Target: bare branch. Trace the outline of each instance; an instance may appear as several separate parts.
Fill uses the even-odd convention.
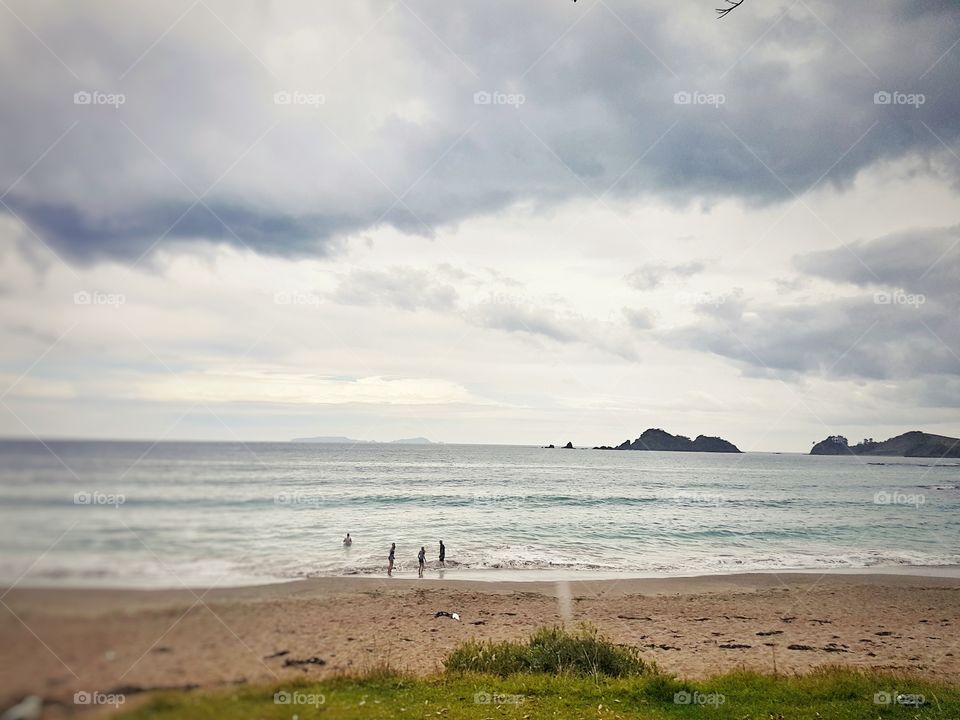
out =
[[[745,0],[725,0],[730,7],[717,8],[716,11],[718,14],[718,19],[722,19],[729,13],[741,5]]]

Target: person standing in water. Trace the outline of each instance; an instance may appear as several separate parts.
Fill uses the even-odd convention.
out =
[[[439,543],[439,561],[441,567],[445,567],[445,553],[446,549],[444,544],[442,540]]]
[[[345,537],[342,544],[347,547],[351,546],[353,542],[349,532],[348,532]]]
[[[418,573],[420,578],[422,579],[425,565],[425,547],[422,546],[418,554]]]
[[[388,576],[392,576],[392,572],[394,564],[395,558],[395,543],[392,543],[389,551],[388,558]]]

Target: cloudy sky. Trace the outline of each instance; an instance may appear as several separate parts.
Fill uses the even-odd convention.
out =
[[[0,5],[0,129],[0,435],[19,437],[282,440],[310,434],[382,439],[421,435],[444,442],[613,444],[655,425],[677,433],[722,435],[745,449],[803,451],[830,433],[883,438],[914,428],[960,436],[960,5],[952,0],[750,0],[720,21],[710,0],[367,1],[337,3],[206,0],[62,2],[4,0]]]

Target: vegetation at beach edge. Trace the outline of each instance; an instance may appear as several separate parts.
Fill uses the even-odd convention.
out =
[[[313,718],[373,719],[416,718],[477,719],[501,717],[531,720],[535,718],[715,718],[722,720],[797,718],[850,720],[898,718],[960,719],[960,687],[911,676],[836,666],[824,667],[802,675],[777,675],[736,670],[701,681],[682,680],[659,670],[654,664],[643,660],[637,649],[613,643],[589,627],[572,632],[558,628],[544,628],[520,642],[465,642],[446,657],[444,673],[416,678],[381,666],[360,674],[315,682],[300,680],[269,686],[242,686],[216,692],[160,693],[128,708],[117,716],[129,720],[219,720],[225,717],[252,720],[306,720]]]

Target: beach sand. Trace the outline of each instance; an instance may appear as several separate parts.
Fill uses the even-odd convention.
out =
[[[740,667],[783,672],[803,671],[824,663],[917,672],[929,678],[956,680],[960,671],[960,582],[957,578],[886,574],[763,573],[689,578],[514,582],[392,578],[322,578],[258,587],[200,590],[13,589],[3,597],[0,612],[0,708],[31,692],[72,709],[75,691],[122,692],[129,696],[150,688],[198,686],[211,689],[237,683],[274,682],[359,671],[386,663],[399,670],[425,675],[442,669],[443,656],[464,639],[520,639],[539,626],[587,621],[618,642],[635,645],[664,669],[693,679]],[[440,610],[460,613],[461,621],[432,617]]]

